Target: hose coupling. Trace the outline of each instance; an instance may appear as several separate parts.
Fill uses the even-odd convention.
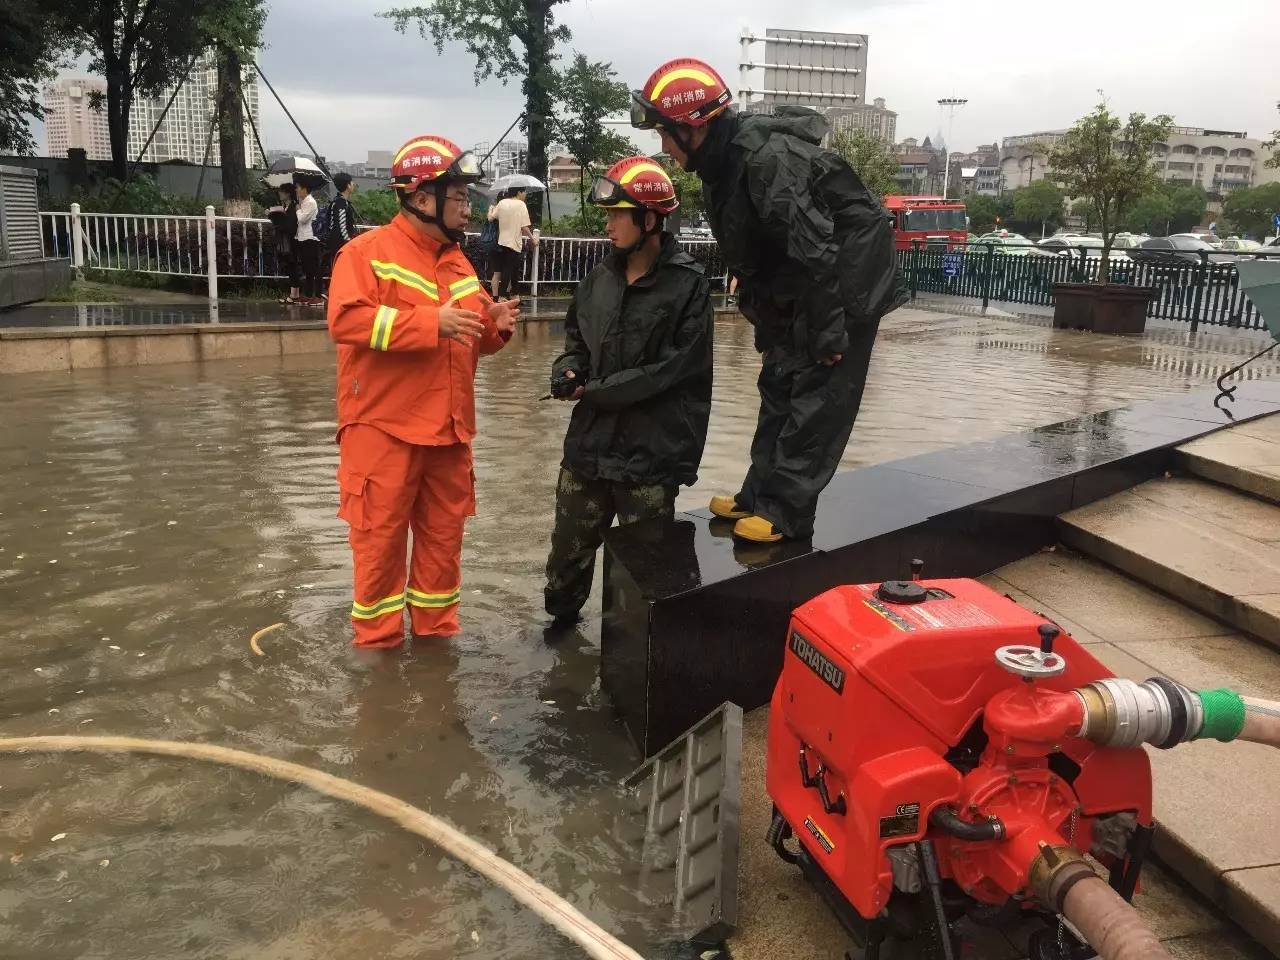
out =
[[[1051,845],[1041,841],[1038,854],[1032,862],[1029,871],[1029,883],[1032,891],[1040,902],[1056,913],[1061,913],[1067,894],[1075,884],[1086,879],[1098,876],[1076,849],[1068,845]]]

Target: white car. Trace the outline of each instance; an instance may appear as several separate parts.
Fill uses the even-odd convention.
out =
[[[975,242],[982,250],[986,247],[982,245],[990,244],[994,245],[995,250],[1006,255],[1025,256],[1031,253],[1035,248],[1034,242],[1022,235],[1010,232],[1006,230],[1002,230],[979,236]]]
[[[1253,253],[1263,248],[1261,244],[1255,241],[1238,237],[1231,237],[1222,241],[1220,249],[1225,252],[1244,253]]]
[[[1100,257],[1103,244],[1102,238],[1090,235],[1068,234],[1059,234],[1041,241],[1036,249],[1043,255],[1069,255],[1078,250],[1087,250],[1087,257]],[[1129,260],[1123,248],[1113,244],[1109,258],[1112,262]]]

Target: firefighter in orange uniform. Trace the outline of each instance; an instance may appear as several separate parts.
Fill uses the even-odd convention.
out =
[[[334,265],[329,293],[328,327],[338,349],[339,517],[347,521],[354,560],[354,600],[351,613],[357,647],[393,647],[403,643],[406,606],[414,636],[457,634],[461,580],[461,547],[465,517],[475,514],[471,443],[475,433],[473,382],[479,356],[501,350],[518,320],[518,302],[493,303],[459,246],[468,217],[468,185],[483,176],[475,157],[441,136],[421,136],[410,141],[395,155],[391,178],[402,209],[390,223],[356,237],[344,247]],[[412,555],[406,572],[406,545],[412,528]]]

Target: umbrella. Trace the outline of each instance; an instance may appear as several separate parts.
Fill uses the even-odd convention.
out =
[[[1260,260],[1240,261],[1235,264],[1239,279],[1239,287],[1251,300],[1275,339],[1280,342],[1280,260]]]
[[[489,185],[489,193],[499,193],[514,189],[530,191],[545,191],[547,186],[532,175],[517,173],[497,178]]]
[[[328,178],[312,159],[304,156],[282,157],[273,162],[263,180],[269,186],[276,188],[289,183],[300,182],[312,189],[327,182]]]

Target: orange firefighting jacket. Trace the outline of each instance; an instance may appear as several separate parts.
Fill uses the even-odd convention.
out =
[[[476,435],[473,384],[479,353],[494,353],[506,343],[485,311],[491,300],[466,257],[456,245],[439,243],[414,228],[401,212],[388,224],[358,236],[343,247],[333,267],[329,291],[328,328],[338,347],[338,433],[351,423],[369,424],[405,442],[428,446],[470,441]],[[452,299],[457,307],[479,312],[485,327],[484,335],[469,344],[438,337],[438,312]]]

